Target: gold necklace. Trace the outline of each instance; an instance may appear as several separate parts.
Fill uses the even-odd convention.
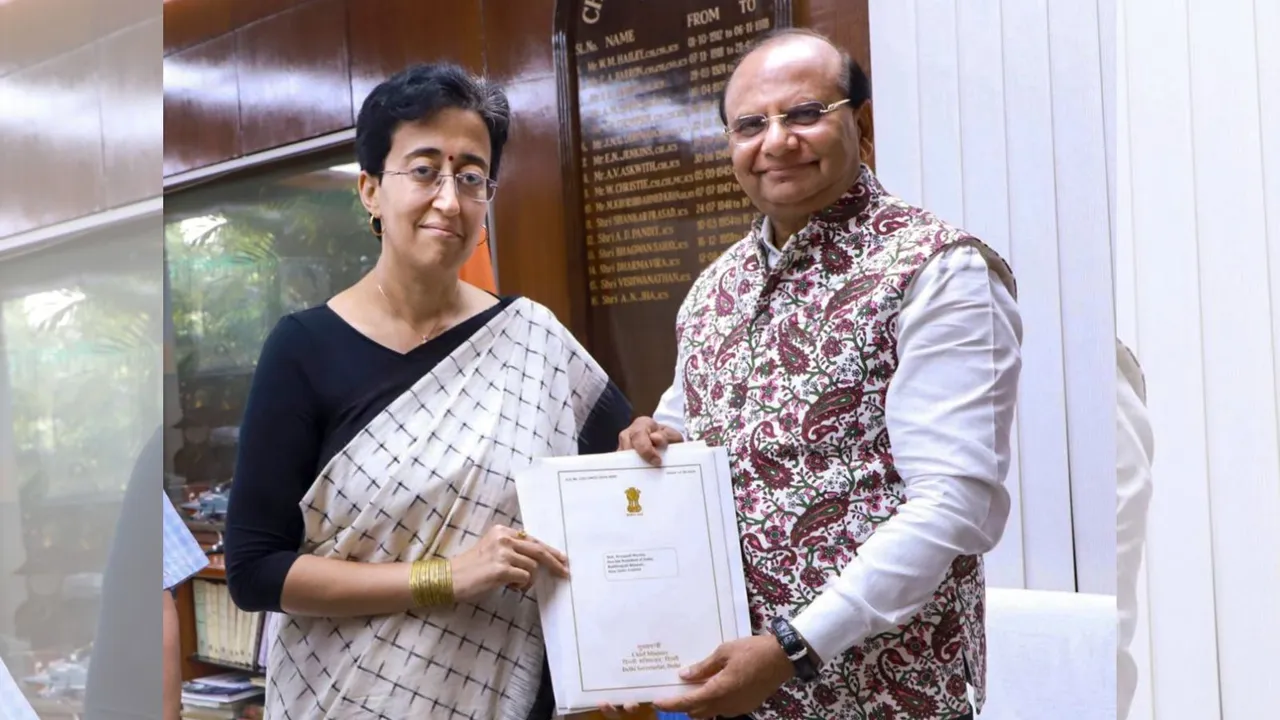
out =
[[[411,330],[417,336],[419,331],[405,317],[398,312],[395,305],[390,299],[383,288],[380,282],[375,281],[376,286],[395,316]],[[421,335],[421,345],[426,343],[445,329],[446,314],[442,312],[441,318],[429,334]]]

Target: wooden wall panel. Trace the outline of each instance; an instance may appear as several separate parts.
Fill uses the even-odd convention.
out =
[[[91,44],[6,77],[19,92],[31,98],[18,112],[29,113],[29,120],[21,126],[14,124],[4,144],[16,156],[5,159],[4,167],[21,168],[21,173],[5,173],[15,185],[6,189],[5,198],[21,198],[14,209],[18,214],[18,221],[11,227],[14,231],[47,225],[103,209],[105,195],[96,47]],[[31,192],[28,188],[39,188],[39,192]]]
[[[236,30],[236,56],[242,152],[248,154],[350,127],[352,114],[346,36],[346,10],[344,0],[317,0]]]
[[[557,89],[551,46],[555,0],[531,0],[512,4],[484,3],[484,16],[487,75],[505,88],[512,106],[513,127],[500,172],[500,189],[494,204],[494,247],[502,292],[527,296],[549,307],[566,325],[573,325],[573,286],[568,260],[569,247],[563,208],[565,181],[560,171]]]
[[[565,323],[569,325],[572,314],[571,291],[572,283],[568,273],[568,240],[563,212],[564,181],[561,177],[558,140],[559,124],[556,102],[556,79],[551,76],[537,79],[524,79],[507,87],[513,111],[513,130],[503,157],[494,209],[494,249],[498,258],[500,290],[504,293],[525,295],[547,306]]]
[[[484,72],[485,49],[481,40],[485,35],[480,3],[470,2],[449,3],[439,6],[415,0],[346,0],[350,53],[350,91],[353,113],[349,122],[353,124],[365,97],[380,82],[413,62],[439,60],[453,61],[476,73]],[[424,37],[424,28],[448,28],[448,32],[438,32]]]
[[[154,0],[119,0],[109,5],[93,0],[12,0],[0,3],[0,96],[6,100],[0,119],[6,141],[0,144],[0,168],[23,168],[21,173],[0,174],[0,237],[55,224],[156,195],[161,188],[156,172],[160,154],[145,147],[161,133],[159,96],[160,72],[155,60],[160,49],[158,9]]]
[[[16,0],[8,3],[0,2],[0,74],[5,74],[58,56],[86,45],[95,39],[95,0]],[[57,22],[51,22],[50,18],[57,18]]]
[[[164,23],[164,52],[166,56],[181,50],[221,36],[260,20],[313,1],[309,0],[165,0],[163,9]],[[153,0],[127,0],[133,3],[155,2]]]
[[[97,1],[92,3],[95,33],[95,37],[105,38],[115,32],[147,22],[162,23],[161,11],[156,0],[112,0],[108,2]],[[153,66],[164,44],[149,46],[148,62]],[[164,37],[162,28],[156,31],[158,37]],[[158,83],[151,88],[159,88]]]
[[[235,28],[232,12],[234,3],[223,0],[171,0],[164,3],[163,13],[164,33],[164,52],[166,56],[229,33]]]
[[[164,54],[169,55],[243,27],[314,0],[164,0]],[[155,0],[127,0],[127,4],[155,3]],[[109,4],[97,3],[105,8]]]
[[[164,59],[164,173],[168,175],[212,164],[242,155],[234,34],[224,36],[179,52]]]
[[[487,71],[491,76],[512,82],[554,76],[555,72],[551,38],[552,38],[555,3],[551,0],[529,0],[517,3],[500,3],[491,1],[484,3],[484,19]]]
[[[162,86],[162,66],[156,61],[162,45],[163,32],[162,21],[158,17],[106,37],[99,45],[101,112],[104,137],[110,139],[103,146],[106,181],[106,206],[113,207],[161,195],[162,183],[157,170],[163,162],[162,143],[158,140],[163,130],[162,100],[159,91]]]
[[[573,284],[568,263],[569,243],[564,208],[565,179],[560,170],[559,124],[555,70],[552,59],[551,40],[555,0],[532,0],[499,8],[496,3],[485,3],[486,57],[489,77],[506,89],[513,111],[513,131],[504,155],[494,209],[494,242],[501,292],[524,295],[543,303],[568,325],[573,325]],[[535,32],[531,28],[545,28],[545,33]]]
[[[545,304],[568,322],[573,314],[571,299],[582,278],[571,277],[564,207],[565,180],[560,170],[558,109],[552,43],[555,1],[424,3],[417,0],[312,0],[286,11],[299,0],[278,0],[258,8],[264,19],[251,23],[224,4],[207,0],[171,0],[165,10],[166,89],[165,173],[170,175],[352,126],[362,101],[375,84],[412,61],[445,57],[484,74],[507,90],[514,114],[513,134],[506,149],[494,209],[494,250],[504,292],[523,294]],[[865,64],[870,58],[865,2],[843,3],[838,0],[798,0],[795,20],[832,36]],[[238,72],[239,95],[231,98],[224,81]],[[235,38],[235,60],[224,58],[226,38]],[[331,89],[340,77],[348,84],[345,94]],[[226,107],[240,106],[238,121],[227,117]],[[199,84],[171,85],[172,78],[186,78]],[[198,90],[216,96],[207,100],[190,94]],[[215,71],[215,57],[230,65]],[[343,28],[344,38],[334,38],[335,28]],[[340,2],[343,17],[334,16]]]
[[[42,52],[33,32],[29,31],[29,25],[23,14],[25,3],[0,3],[0,78],[20,69],[27,64],[32,56],[40,56]]]
[[[273,16],[301,5],[307,4],[316,0],[241,0],[225,3],[231,7],[231,15],[232,27],[241,28],[262,19]]]
[[[244,110],[244,140],[232,154],[225,143],[216,148],[166,147],[166,175],[352,126],[364,97],[377,82],[413,61],[446,57],[485,74],[513,89],[522,83],[555,76],[551,45],[554,0],[534,0],[519,3],[463,2],[440,6],[412,0],[345,0],[341,20],[335,8],[341,0],[272,0],[255,3],[234,3],[223,0],[172,0],[164,5],[166,68],[180,51],[232,34],[236,39],[241,88],[237,101]],[[866,1],[849,3],[836,0],[795,0],[795,23],[828,34],[870,70],[869,22]],[[329,83],[344,72],[350,77],[347,119],[335,125],[344,102],[334,100]],[[192,142],[203,132],[166,125],[166,146]],[[299,96],[320,105],[313,115],[297,108]],[[203,90],[221,96],[227,89],[207,84]],[[200,122],[198,114],[179,113],[186,123]],[[191,98],[166,98],[166,103],[192,104]],[[345,37],[339,40],[336,32],[345,27]],[[210,107],[225,104],[221,100],[207,103]],[[208,56],[211,50],[188,57]]]

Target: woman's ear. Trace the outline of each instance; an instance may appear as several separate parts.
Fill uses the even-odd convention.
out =
[[[362,170],[357,179],[358,193],[365,208],[372,216],[381,216],[379,198],[380,183],[377,178],[369,173]]]

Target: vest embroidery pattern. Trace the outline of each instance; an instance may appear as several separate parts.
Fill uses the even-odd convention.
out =
[[[958,242],[975,243],[989,258],[996,255],[972,237],[887,194],[867,168],[842,200],[818,215],[784,247],[777,267],[769,271],[760,245],[763,218],[757,218],[750,235],[730,248],[698,278],[679,312],[677,330],[684,381],[686,425],[690,438],[727,447],[731,460],[753,630],[760,632],[769,616],[793,617],[812,601],[904,499],[905,485],[895,470],[884,414],[886,392],[897,365],[896,341],[898,309],[913,276],[934,254]],[[809,684],[789,683],[752,716],[760,720],[945,719],[968,714],[966,675],[975,684],[979,709],[983,703],[985,674],[984,585],[981,557],[958,557],[930,602],[904,626],[872,637],[837,658],[826,658],[820,678]]]

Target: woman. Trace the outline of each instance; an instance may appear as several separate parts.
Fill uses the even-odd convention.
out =
[[[325,304],[282,318],[264,345],[246,410],[227,520],[226,547],[230,592],[240,608],[284,612],[269,655],[267,718],[551,717],[552,701],[535,601],[527,592],[539,567],[562,576],[567,572],[564,556],[521,531],[513,476],[534,457],[614,450],[630,415],[626,399],[548,310],[524,298],[498,298],[459,280],[459,271],[478,244],[508,131],[509,105],[501,91],[449,64],[413,66],[376,87],[363,104],[356,126],[360,195],[383,249],[372,272]]]

